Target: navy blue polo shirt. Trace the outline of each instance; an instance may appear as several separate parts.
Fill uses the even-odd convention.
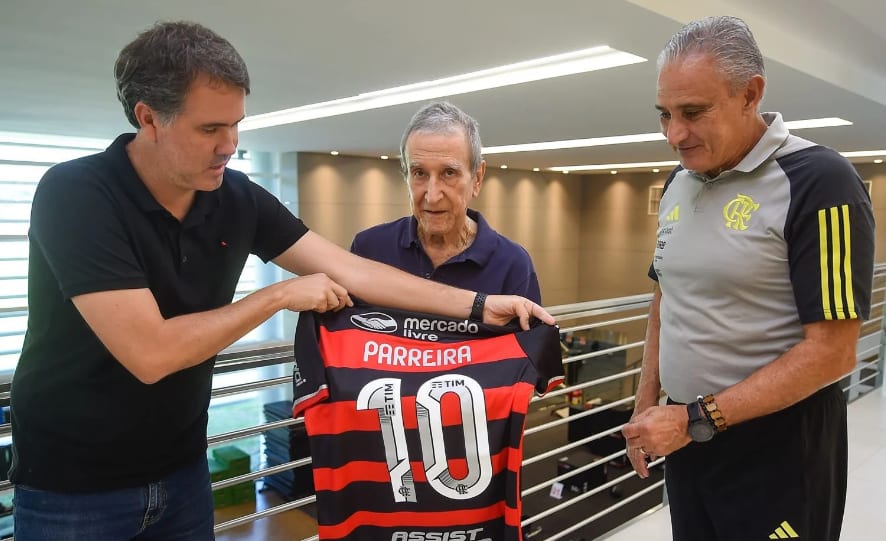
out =
[[[253,252],[266,261],[284,252],[308,230],[275,197],[240,173],[226,168],[220,189],[198,193],[185,219],[180,222],[156,201],[136,173],[125,151],[134,134],[121,135],[105,152],[57,165],[47,172],[36,188],[31,217],[28,283],[29,320],[22,352],[13,380],[11,393],[14,457],[10,480],[37,488],[69,492],[107,490],[146,484],[198,459],[206,450],[206,424],[214,357],[197,366],[177,372],[152,385],[142,384],[109,353],[72,304],[71,297],[97,291],[149,288],[165,318],[214,309],[229,304],[248,255]]]
[[[477,233],[474,241],[467,249],[435,268],[423,248],[417,234],[417,219],[411,216],[369,228],[357,234],[352,242],[351,251],[357,255],[388,264],[415,275],[457,287],[493,294],[508,294],[521,295],[540,304],[540,290],[535,270],[528,252],[521,246],[496,232],[477,211],[468,208],[467,213],[477,224]]]

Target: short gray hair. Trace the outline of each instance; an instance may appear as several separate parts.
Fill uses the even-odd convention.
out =
[[[220,36],[210,29],[197,23],[181,21],[177,22],[162,22],[143,32],[121,50],[114,67],[118,98],[123,106],[127,119],[136,129],[140,127],[134,113],[134,107],[140,100],[157,112],[161,122],[170,122],[180,110],[192,82],[202,75],[208,76],[212,81],[225,83],[245,90],[249,95],[250,81],[245,62],[230,42]]]
[[[457,107],[445,101],[431,103],[421,108],[411,119],[402,137],[400,147],[400,163],[403,174],[408,178],[409,169],[406,154],[406,146],[407,140],[411,134],[416,132],[433,133],[453,133],[461,130],[466,136],[470,149],[471,174],[476,173],[482,159],[482,148],[477,121]]]
[[[706,54],[711,56],[727,78],[733,91],[740,89],[755,75],[765,76],[765,68],[762,54],[748,25],[741,19],[729,16],[712,16],[688,23],[670,39],[658,57],[657,65],[659,72],[668,62],[694,54]]]

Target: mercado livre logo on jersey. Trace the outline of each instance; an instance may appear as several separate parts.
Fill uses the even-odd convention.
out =
[[[395,332],[398,327],[396,320],[389,315],[379,312],[372,312],[368,313],[351,315],[350,319],[353,324],[365,330],[376,332],[391,333]]]
[[[457,320],[415,317],[408,317],[402,320],[402,333],[397,333],[407,338],[436,342],[440,340],[440,333],[478,334],[480,329],[477,323],[467,320]],[[398,321],[390,315],[380,312],[369,312],[350,316],[351,323],[364,330],[383,333],[396,333],[399,328]]]
[[[475,323],[468,320],[450,320],[407,317],[403,323],[403,337],[412,338],[429,341],[438,341],[439,337],[437,333],[444,332],[466,334],[477,334],[479,331],[479,326]]]

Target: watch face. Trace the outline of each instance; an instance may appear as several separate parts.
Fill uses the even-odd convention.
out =
[[[701,420],[689,424],[688,428],[688,432],[692,440],[698,442],[705,442],[711,440],[715,433],[715,429],[705,420]]]

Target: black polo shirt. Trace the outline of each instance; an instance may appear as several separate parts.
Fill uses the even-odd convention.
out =
[[[35,191],[31,218],[28,284],[29,320],[22,352],[12,383],[13,444],[14,454],[11,481],[39,488],[62,491],[94,491],[134,486],[150,482],[197,459],[206,450],[206,423],[214,359],[171,375],[152,385],[143,384],[113,358],[82,318],[70,299],[80,294],[117,289],[150,288],[165,318],[213,309],[230,303],[248,254],[253,253],[267,261],[281,254],[308,230],[273,196],[238,171],[226,169],[221,187],[213,192],[198,192],[188,215],[181,223],[155,200],[132,168],[125,147],[135,135],[121,135],[105,152],[57,165],[47,172]]]

